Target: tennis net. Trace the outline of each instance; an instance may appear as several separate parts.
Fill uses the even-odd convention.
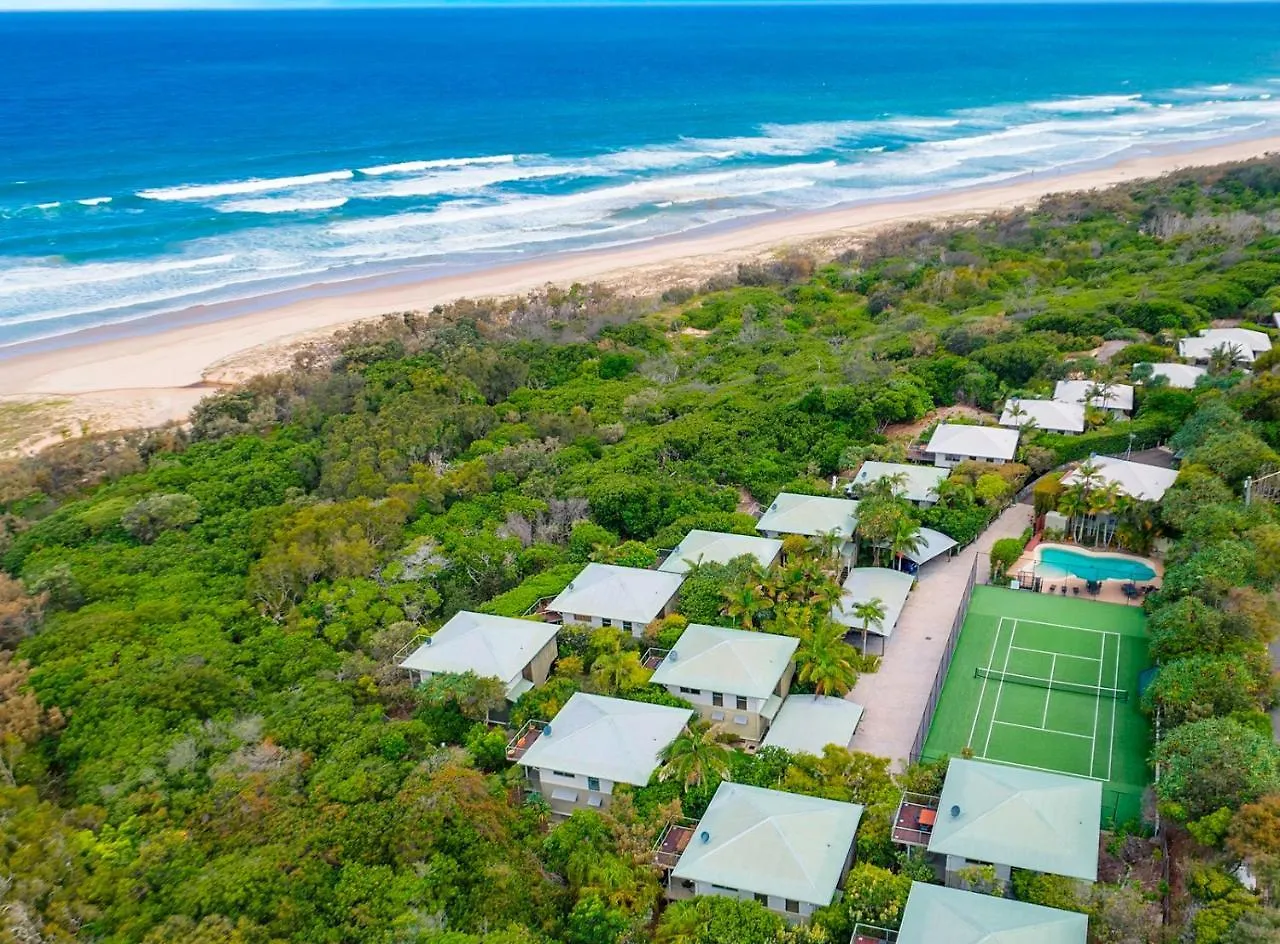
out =
[[[1130,694],[1125,690],[1057,680],[1053,680],[1004,672],[980,666],[975,669],[975,677],[1036,687],[1049,690],[1081,694],[1127,702]]]

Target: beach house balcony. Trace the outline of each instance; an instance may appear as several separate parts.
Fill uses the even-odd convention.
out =
[[[939,797],[910,793],[904,793],[894,818],[892,837],[894,842],[910,846],[927,846],[934,826],[939,805]]]
[[[857,923],[854,928],[850,944],[895,944],[898,935],[897,931],[883,928],[863,923]]]
[[[643,654],[641,661],[645,668],[652,670],[656,670],[662,663],[665,658],[669,654],[670,650],[650,647]]]
[[[554,600],[555,595],[541,597],[522,614],[522,618],[532,618],[546,622],[559,624],[563,622],[561,614],[548,609],[548,605]]]
[[[653,849],[653,862],[661,869],[668,871],[675,867],[686,848],[696,833],[697,821],[690,819],[680,819],[668,823],[662,831]]]
[[[530,720],[525,723],[510,740],[507,745],[506,755],[508,762],[514,762],[520,760],[549,725],[546,721]]]

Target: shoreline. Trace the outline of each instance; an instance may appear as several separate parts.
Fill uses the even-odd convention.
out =
[[[702,281],[739,264],[792,248],[831,256],[883,230],[910,223],[969,219],[1031,205],[1047,195],[1100,189],[1193,167],[1230,163],[1280,152],[1280,138],[1272,137],[1134,157],[1107,166],[1039,178],[1030,175],[999,185],[766,218],[762,221],[624,246],[557,254],[503,266],[424,278],[409,278],[413,273],[375,276],[313,286],[226,304],[200,306],[146,320],[155,330],[139,332],[141,321],[92,329],[67,336],[70,343],[53,349],[18,351],[0,359],[0,405],[47,399],[66,400],[66,421],[101,431],[180,420],[209,391],[285,365],[294,347],[342,327],[396,311],[423,310],[465,298],[521,295],[549,284],[597,281],[629,294],[654,294],[672,285]],[[123,394],[131,406],[113,417],[113,395]],[[48,429],[40,442],[21,446],[24,453],[48,444]]]

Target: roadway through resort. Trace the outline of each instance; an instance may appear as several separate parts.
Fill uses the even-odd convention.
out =
[[[933,562],[921,568],[917,584],[910,594],[891,637],[887,640],[884,657],[877,673],[864,673],[846,698],[864,707],[865,713],[852,744],[857,750],[890,758],[896,771],[906,765],[942,657],[949,632],[958,611],[972,563],[977,557],[977,583],[985,583],[989,574],[989,551],[996,540],[1019,536],[1032,524],[1032,507],[1017,503],[1002,513],[975,542],[950,560]]]

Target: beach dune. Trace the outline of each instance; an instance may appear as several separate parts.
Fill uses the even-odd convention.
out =
[[[879,230],[910,222],[968,219],[1032,204],[1048,194],[1096,189],[1192,167],[1240,161],[1280,151],[1280,139],[1270,138],[1225,144],[1199,150],[1136,157],[1114,165],[1066,175],[1026,178],[1000,186],[770,218],[763,222],[616,249],[561,254],[514,265],[400,284],[360,280],[329,284],[231,306],[196,308],[118,328],[96,329],[59,339],[59,348],[48,350],[15,349],[0,362],[0,403],[28,403],[47,398],[62,427],[77,428],[88,420],[97,431],[161,422],[183,416],[209,390],[287,365],[294,347],[344,325],[396,311],[424,310],[465,297],[492,297],[522,294],[551,283],[602,282],[625,292],[652,294],[677,283],[696,284],[737,264],[790,248],[830,255],[854,246]],[[49,437],[36,436],[23,441],[43,444]]]

